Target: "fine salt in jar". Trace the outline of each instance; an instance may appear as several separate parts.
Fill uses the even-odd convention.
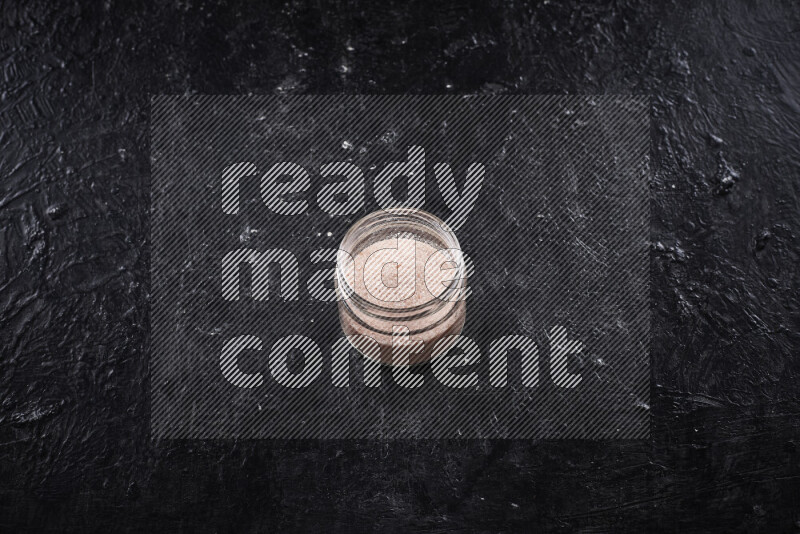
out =
[[[401,208],[380,210],[363,217],[349,229],[342,241],[337,256],[335,280],[341,326],[353,346],[366,356],[385,364],[410,365],[424,362],[446,351],[463,328],[466,315],[467,276],[464,258],[455,235],[440,219],[422,210]]]

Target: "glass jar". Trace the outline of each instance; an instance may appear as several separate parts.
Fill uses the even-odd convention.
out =
[[[366,356],[388,365],[411,365],[425,362],[447,350],[463,328],[466,315],[467,273],[463,255],[456,237],[445,223],[433,215],[418,209],[395,208],[376,211],[357,221],[344,236],[337,255],[335,281],[341,327],[353,346]]]

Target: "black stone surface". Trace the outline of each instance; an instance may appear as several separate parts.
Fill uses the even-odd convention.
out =
[[[35,0],[1,5],[0,61],[0,531],[483,531],[790,532],[800,530],[800,315],[798,301],[800,205],[800,5],[792,2],[684,2],[522,3],[372,2],[242,4],[176,2],[159,7],[139,2],[58,3]],[[653,98],[652,257],[653,346],[652,439],[632,442],[410,441],[151,442],[148,433],[148,94],[195,93],[599,93],[650,94]]]

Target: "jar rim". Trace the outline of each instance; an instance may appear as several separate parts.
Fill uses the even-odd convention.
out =
[[[338,297],[344,301],[350,300],[364,312],[377,318],[388,318],[406,320],[417,318],[439,311],[444,305],[461,300],[459,293],[465,291],[466,281],[466,268],[462,251],[456,236],[447,224],[436,216],[418,208],[384,208],[368,214],[354,223],[344,236],[337,252],[335,275]],[[412,230],[406,230],[412,233],[415,226],[427,231],[436,238],[442,249],[452,251],[454,255],[453,261],[457,266],[457,273],[444,291],[430,300],[419,305],[402,308],[385,307],[372,302],[357,294],[345,274],[345,262],[352,261],[359,251],[368,244],[371,236],[385,224],[410,226]],[[397,234],[404,233],[398,229]]]

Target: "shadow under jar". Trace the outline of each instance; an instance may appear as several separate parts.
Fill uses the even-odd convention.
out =
[[[446,352],[463,329],[466,313],[467,276],[463,255],[456,237],[446,224],[436,217],[421,210],[400,208],[374,212],[357,221],[346,233],[337,254],[335,281],[341,327],[351,344],[365,356],[388,365],[413,365],[429,361],[432,357]]]

